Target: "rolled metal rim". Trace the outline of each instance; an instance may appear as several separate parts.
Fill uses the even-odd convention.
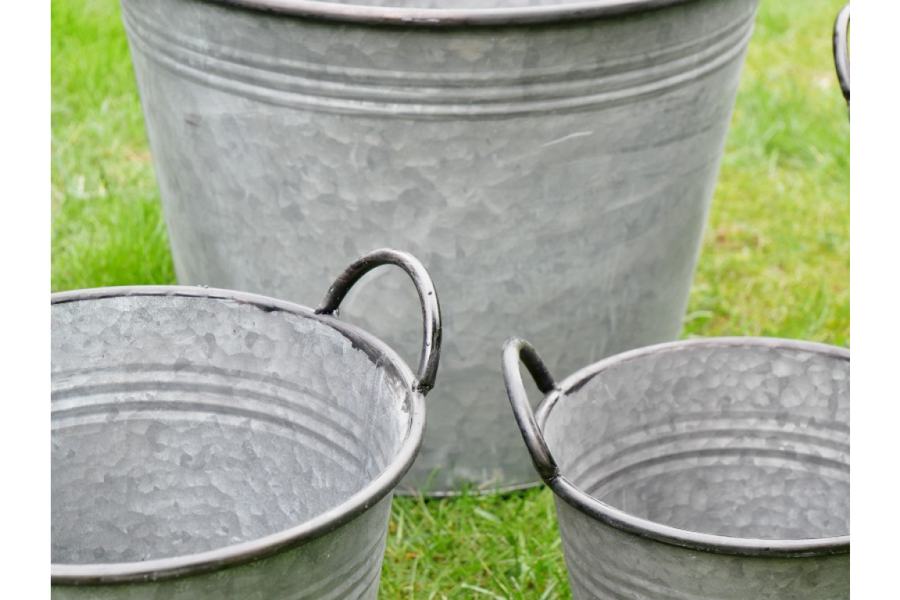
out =
[[[615,16],[648,11],[698,0],[601,0],[575,1],[557,5],[497,8],[469,8],[449,9],[385,7],[358,4],[341,4],[319,0],[203,0],[209,2],[265,12],[330,21],[377,25],[439,27],[520,25],[568,21]]]
[[[422,443],[424,432],[424,394],[418,387],[418,381],[404,360],[382,341],[361,329],[327,314],[319,314],[304,306],[255,294],[213,288],[178,286],[124,286],[71,291],[51,294],[51,305],[72,302],[117,297],[161,296],[202,298],[228,300],[251,305],[270,311],[281,311],[320,321],[351,339],[365,351],[382,353],[387,356],[408,387],[412,406],[409,430],[394,458],[381,473],[356,493],[337,506],[297,526],[267,536],[205,552],[138,562],[72,565],[51,563],[51,584],[89,585],[155,581],[169,578],[195,575],[238,565],[266,557],[316,539],[342,526],[360,515],[391,492],[410,468]]]
[[[560,472],[552,473],[549,468],[538,469],[544,482],[564,501],[587,516],[621,530],[646,538],[676,546],[721,554],[769,557],[809,557],[850,553],[850,535],[821,538],[799,539],[767,539],[743,538],[709,534],[672,527],[634,516],[598,500],[571,483]],[[848,349],[819,343],[766,337],[720,337],[669,342],[641,348],[613,356],[587,366],[568,376],[547,393],[533,415],[543,443],[543,429],[556,403],[570,391],[575,391],[604,370],[645,356],[689,348],[706,348],[746,346],[811,352],[849,361],[850,354]]]

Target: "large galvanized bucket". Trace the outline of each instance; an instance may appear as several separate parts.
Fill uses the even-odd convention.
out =
[[[468,481],[486,490],[521,488],[537,482],[506,412],[503,387],[492,366],[496,340],[517,329],[539,343],[555,364],[574,371],[583,361],[678,337],[758,0],[431,1],[183,0],[121,0],[179,282],[248,290],[291,300],[341,266],[340,257],[381,246],[404,247],[428,264],[448,308],[441,388],[429,409],[429,430],[419,458],[401,488],[447,495]],[[397,348],[414,353],[419,333],[409,316],[417,310],[395,272],[364,282],[366,292],[345,302],[345,314]],[[603,306],[585,300],[604,297]]]
[[[849,350],[825,345],[768,338],[716,338],[663,344],[628,352],[585,367],[557,384],[532,347],[521,339],[508,340],[503,353],[504,376],[515,415],[538,472],[555,493],[558,521],[574,599],[658,598],[734,600],[789,599],[824,600],[849,598],[849,374]],[[531,412],[519,371],[520,357],[546,396],[535,414]]]
[[[225,290],[181,287],[106,288],[51,295],[52,343],[51,385],[52,499],[52,598],[174,599],[376,598],[393,489],[414,460],[422,439],[425,419],[424,396],[434,383],[440,352],[440,313],[435,291],[422,265],[410,255],[381,250],[359,260],[336,282],[317,311],[264,297]],[[419,292],[425,323],[425,343],[418,376],[383,342],[333,316],[344,294],[363,273],[384,262],[399,265],[412,277]]]

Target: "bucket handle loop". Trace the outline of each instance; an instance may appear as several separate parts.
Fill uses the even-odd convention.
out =
[[[418,369],[416,390],[426,395],[434,386],[440,358],[442,331],[440,306],[433,283],[427,271],[420,261],[410,254],[392,249],[382,248],[364,255],[351,264],[332,284],[315,313],[336,316],[341,303],[350,290],[365,274],[379,266],[391,264],[399,267],[409,275],[417,290],[422,308],[422,314],[424,323],[423,346]]]
[[[848,40],[848,35],[850,19],[850,4],[848,3],[841,10],[838,14],[835,23],[833,37],[833,49],[835,65],[840,86],[849,108],[850,102],[850,70]]]
[[[538,426],[524,387],[519,364],[520,360],[527,368],[541,392],[545,394],[557,389],[556,383],[543,361],[530,343],[520,338],[512,338],[503,343],[502,366],[504,380],[510,402],[517,422],[536,469],[543,480],[548,484],[559,476],[559,469]]]

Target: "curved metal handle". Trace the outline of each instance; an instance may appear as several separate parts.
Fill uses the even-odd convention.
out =
[[[423,346],[418,369],[416,389],[425,395],[433,388],[438,368],[440,356],[442,332],[440,306],[433,283],[427,271],[418,259],[407,253],[389,249],[379,249],[362,256],[352,264],[336,279],[315,311],[316,313],[336,316],[341,303],[349,291],[366,273],[381,265],[392,264],[401,268],[411,277],[419,296],[424,323]]]
[[[838,14],[835,23],[833,37],[833,47],[835,66],[840,86],[849,108],[850,102],[850,68],[849,59],[848,36],[850,17],[850,4],[848,3],[841,10]]]
[[[528,369],[541,392],[546,393],[557,389],[556,383],[534,348],[527,341],[517,338],[511,338],[503,344],[502,365],[504,381],[514,414],[535,467],[542,479],[548,484],[559,476],[559,469],[548,448],[538,426],[524,387],[519,366],[520,360]]]

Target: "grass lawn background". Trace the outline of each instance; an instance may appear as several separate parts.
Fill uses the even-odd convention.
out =
[[[849,347],[849,123],[831,59],[831,25],[844,0],[763,0],[750,48],[685,322],[684,336],[757,335],[799,338]],[[53,291],[112,285],[176,283],[128,50],[116,0],[52,0],[52,42],[51,287]],[[381,586],[382,598],[570,598],[551,492],[539,489],[503,497],[464,497],[436,502],[395,497]]]

